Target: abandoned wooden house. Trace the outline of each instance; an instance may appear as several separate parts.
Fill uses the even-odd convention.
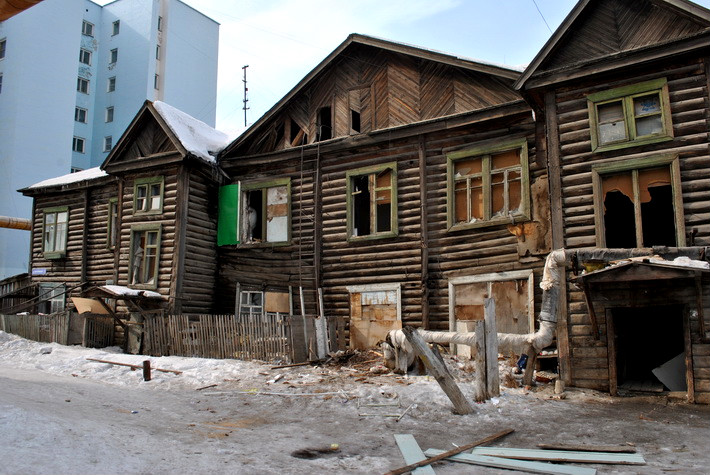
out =
[[[708,126],[710,117],[710,12],[688,1],[641,0],[583,0],[579,2],[515,84],[536,112],[542,160],[547,164],[551,202],[552,245],[556,249],[566,249],[568,257],[575,254],[580,262],[603,267],[607,261],[637,255],[687,256],[705,261],[705,246],[710,245],[710,167]],[[710,291],[708,271],[688,265],[679,268],[652,261],[632,263],[583,275],[563,288],[558,323],[558,346],[561,377],[570,385],[611,391],[639,388],[638,381],[655,382],[642,388],[662,387],[651,371],[677,355],[682,389],[690,399],[710,404],[710,342],[707,335]]]
[[[21,191],[35,198],[31,277],[38,284],[76,288],[88,282],[155,290],[166,298],[168,313],[279,314],[319,316],[336,321],[339,347],[370,348],[404,324],[430,329],[468,332],[484,315],[484,298],[496,300],[497,332],[516,335],[535,333],[544,295],[540,288],[546,256],[553,255],[563,274],[556,314],[557,339],[537,363],[557,367],[566,385],[610,391],[662,388],[652,370],[669,362],[689,400],[710,404],[709,275],[705,250],[710,244],[710,136],[710,12],[684,0],[581,0],[524,72],[361,35],[352,34],[250,128],[230,144],[212,129],[189,135],[180,125],[192,120],[164,104],[145,104],[99,171],[43,182]],[[637,256],[646,256],[606,268],[611,261]]]

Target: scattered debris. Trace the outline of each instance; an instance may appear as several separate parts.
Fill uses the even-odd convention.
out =
[[[475,455],[484,455],[522,460],[529,460],[559,462],[589,463],[612,464],[635,465],[644,465],[646,462],[642,456],[634,453],[622,453],[600,452],[576,451],[533,449],[487,447],[475,447],[471,453]]]
[[[213,384],[205,386],[195,389],[198,391],[199,391],[210,388],[219,386],[217,385],[219,384]]]
[[[590,445],[568,444],[555,444],[539,443],[536,447],[549,450],[576,451],[604,452],[621,453],[636,453],[636,448],[630,445],[617,446],[615,445]]]
[[[97,362],[108,364],[123,366],[129,367],[134,370],[139,369],[143,369],[144,365],[139,365],[124,363],[110,361],[91,358],[86,358],[87,360]],[[166,373],[172,373],[178,375],[182,374],[182,371],[156,368],[152,368],[153,370]]]

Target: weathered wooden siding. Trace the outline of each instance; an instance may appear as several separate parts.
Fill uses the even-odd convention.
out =
[[[709,110],[706,66],[702,60],[666,64],[662,67],[640,71],[633,77],[614,78],[601,84],[582,83],[573,87],[559,88],[556,93],[557,119],[559,127],[564,235],[565,248],[592,247],[596,245],[592,171],[593,165],[617,160],[650,157],[662,154],[673,154],[679,157],[682,193],[686,231],[695,230],[694,245],[710,245],[710,202],[707,198],[710,187],[710,156],[708,152],[708,124]],[[667,78],[670,98],[674,139],[667,142],[623,149],[610,152],[596,153],[591,151],[590,125],[586,96],[591,93],[656,78]],[[568,328],[570,337],[572,378],[574,385],[603,389],[608,387],[608,380],[603,370],[590,371],[590,366],[598,365],[600,356],[589,338],[590,323],[581,292],[569,284],[568,289]]]
[[[86,252],[87,258],[87,279],[93,285],[103,285],[114,279],[114,250],[108,248],[109,199],[118,199],[118,190],[116,182],[112,184],[89,189],[89,204],[87,222],[88,227]]]
[[[170,293],[172,278],[173,260],[175,253],[177,198],[177,167],[173,166],[159,170],[132,174],[123,177],[123,195],[120,205],[122,209],[122,217],[120,229],[120,249],[118,269],[118,285],[128,286],[129,280],[131,228],[136,225],[143,224],[161,224],[161,236],[159,260],[158,281],[156,291],[167,297],[173,297]],[[143,214],[135,215],[133,210],[134,184],[136,179],[152,177],[164,176],[164,184],[163,207],[161,214]]]
[[[235,309],[236,285],[240,284],[242,289],[260,290],[264,289],[286,291],[292,287],[294,312],[300,315],[299,287],[304,287],[305,313],[311,315],[317,314],[314,275],[314,207],[313,186],[314,164],[311,157],[302,163],[300,157],[281,160],[274,156],[274,160],[256,165],[251,164],[249,159],[238,159],[232,162],[224,162],[223,166],[231,176],[239,179],[243,184],[285,178],[289,178],[291,185],[291,241],[289,245],[276,244],[223,246],[219,247],[217,260],[219,269],[216,294],[217,299],[215,311],[233,313]]]
[[[178,290],[182,313],[210,313],[214,304],[217,268],[217,242],[218,186],[214,180],[197,170],[186,167],[182,173],[188,174],[185,178],[188,196],[187,205],[184,254],[182,282],[182,287]]]
[[[32,276],[32,282],[50,282],[60,284],[64,284],[69,287],[81,285],[83,239],[85,219],[84,204],[84,190],[77,190],[73,192],[45,194],[35,197],[35,213],[33,218],[32,247],[32,256],[31,269],[46,269],[46,275],[40,275]],[[68,221],[68,230],[66,248],[66,257],[61,259],[45,259],[43,251],[43,230],[44,208],[67,206],[69,210]],[[80,290],[76,289],[71,295],[79,295]]]

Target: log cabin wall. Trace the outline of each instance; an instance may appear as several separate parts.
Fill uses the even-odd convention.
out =
[[[118,188],[116,182],[106,186],[91,188],[89,192],[88,225],[88,232],[86,253],[87,257],[87,278],[91,285],[103,285],[113,281],[115,256],[114,248],[109,246],[109,207],[112,199],[117,201],[118,195]]]
[[[291,193],[289,198],[291,209],[289,242],[272,244],[266,243],[253,244],[245,243],[234,245],[220,246],[217,250],[218,273],[215,305],[217,313],[234,313],[236,306],[236,292],[238,283],[242,291],[247,290],[288,292],[291,287],[294,314],[301,314],[299,287],[304,287],[305,314],[317,315],[314,268],[314,212],[313,181],[315,165],[311,156],[304,156],[303,161],[299,154],[287,153],[251,158],[239,158],[235,160],[224,160],[219,164],[235,181],[241,182],[242,186],[270,182],[283,179],[289,179]]]
[[[592,166],[624,160],[642,160],[662,156],[678,156],[684,223],[687,237],[677,245],[698,245],[707,246],[710,242],[710,202],[707,198],[710,184],[707,179],[710,168],[708,153],[708,121],[709,117],[707,59],[677,57],[673,61],[584,81],[569,86],[559,87],[554,91],[554,119],[559,129],[560,183],[563,246],[568,249],[598,246],[600,229],[595,214]],[[673,134],[673,139],[669,141],[602,152],[592,152],[589,112],[586,99],[589,94],[660,78],[667,79]],[[604,367],[606,363],[606,343],[592,340],[590,321],[581,291],[568,284],[567,329],[569,333],[571,381],[575,386],[602,389],[608,388],[608,376]]]
[[[184,234],[185,245],[181,252],[184,254],[181,285],[178,292],[182,313],[211,313],[215,303],[215,295],[217,268],[217,239],[218,187],[215,177],[199,168],[185,167],[180,175],[185,184],[187,210]]]

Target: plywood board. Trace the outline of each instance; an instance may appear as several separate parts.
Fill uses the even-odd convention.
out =
[[[109,313],[103,305],[99,301],[95,299],[88,298],[70,297],[75,306],[79,314],[85,313],[102,314],[107,315]]]
[[[265,292],[265,311],[268,312],[289,313],[290,309],[289,294],[284,292]]]
[[[413,435],[409,434],[395,434],[394,437],[406,464],[409,465],[419,462],[426,459],[426,457],[416,441]],[[417,468],[411,472],[414,475],[434,475],[434,469],[429,465]]]
[[[448,458],[448,460],[476,465],[500,468],[521,471],[532,473],[575,475],[595,475],[597,470],[592,468],[560,465],[543,462],[526,461],[479,455],[474,455],[466,453],[462,453]],[[441,450],[429,449],[425,451],[425,456],[432,457],[445,452]]]

